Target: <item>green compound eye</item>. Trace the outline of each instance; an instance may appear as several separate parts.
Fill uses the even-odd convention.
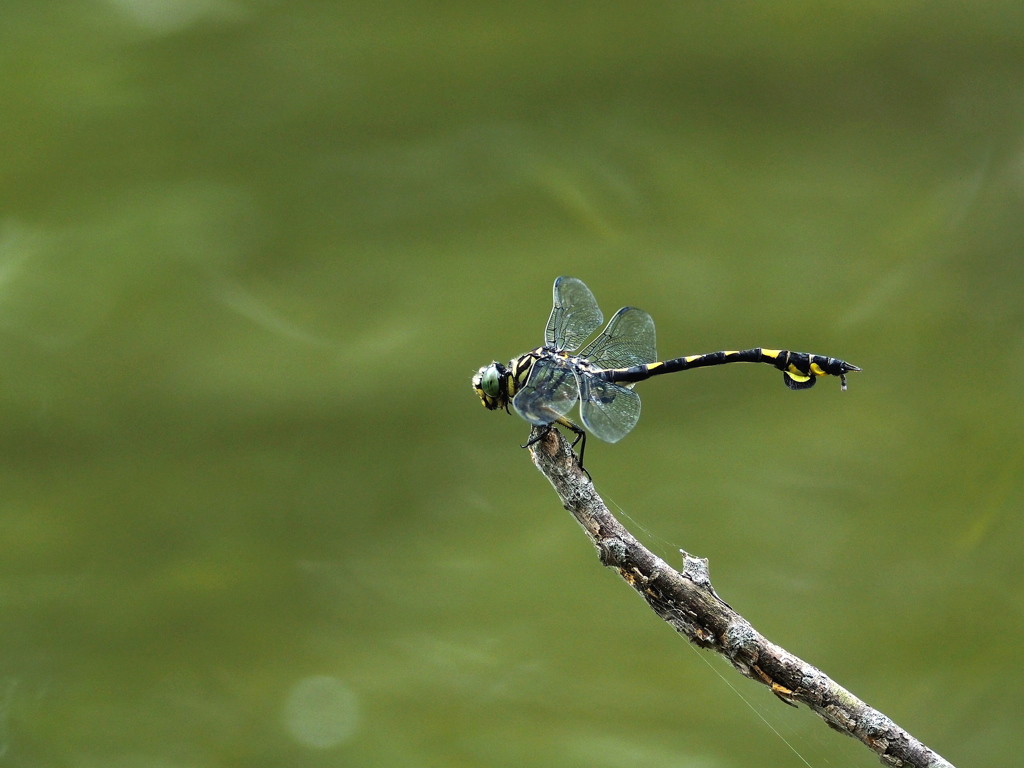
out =
[[[493,398],[499,397],[500,391],[500,375],[495,365],[492,364],[484,370],[481,379],[481,388],[486,395]]]

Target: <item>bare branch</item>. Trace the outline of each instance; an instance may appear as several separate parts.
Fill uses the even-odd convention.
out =
[[[951,764],[906,732],[885,715],[865,704],[816,668],[767,640],[715,593],[710,580],[707,561],[682,552],[684,563],[680,573],[641,545],[610,512],[580,467],[567,441],[554,429],[529,448],[535,464],[554,486],[566,509],[572,513],[597,548],[602,564],[616,569],[624,580],[666,621],[695,644],[721,654],[744,676],[768,686],[777,697],[790,704],[804,703],[834,729],[857,739],[877,753],[886,766],[922,768],[953,768]]]

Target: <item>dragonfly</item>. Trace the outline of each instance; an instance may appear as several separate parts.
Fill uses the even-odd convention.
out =
[[[553,307],[545,330],[544,345],[512,359],[507,365],[496,361],[480,368],[472,378],[472,386],[486,409],[509,411],[509,405],[527,422],[542,429],[524,447],[534,444],[556,425],[562,425],[574,433],[573,447],[580,443],[579,465],[582,470],[587,431],[603,441],[616,444],[636,426],[640,415],[640,397],[632,388],[636,383],[655,376],[697,368],[733,363],[768,363],[782,372],[785,385],[794,390],[810,389],[821,376],[839,376],[842,391],[847,389],[846,374],[862,369],[838,358],[787,350],[759,348],[692,355],[661,361],[657,359],[655,325],[649,313],[629,305],[618,310],[601,332],[587,346],[582,345],[603,324],[603,315],[590,289],[578,278],[564,276],[556,278],[553,288]],[[585,430],[567,417],[577,403]]]

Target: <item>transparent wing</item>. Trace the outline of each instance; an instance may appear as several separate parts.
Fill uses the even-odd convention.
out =
[[[579,389],[575,373],[567,361],[557,358],[541,358],[534,363],[526,385],[513,397],[512,405],[522,418],[535,425],[544,425],[549,424],[566,415],[573,407],[578,399]]]
[[[639,397],[633,390],[614,383],[588,376],[582,376],[580,383],[581,417],[584,425],[593,434],[602,440],[613,443],[617,442],[634,428],[639,418],[641,405]]]
[[[563,276],[555,280],[553,288],[553,306],[545,332],[545,346],[560,350],[575,351],[603,323],[603,316],[592,293],[583,282],[575,278]]]
[[[656,339],[654,321],[647,312],[634,307],[624,307],[616,312],[600,335],[590,344],[580,352],[580,356],[588,360],[599,368],[622,368],[656,361]]]

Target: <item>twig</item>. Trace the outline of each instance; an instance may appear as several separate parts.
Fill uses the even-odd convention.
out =
[[[595,545],[603,565],[617,569],[621,577],[637,591],[661,618],[698,646],[720,653],[744,676],[768,686],[777,697],[794,706],[801,701],[822,718],[829,727],[858,739],[879,755],[881,762],[886,766],[922,768],[954,768],[948,762],[882,714],[854,696],[816,668],[767,640],[715,593],[710,580],[707,560],[683,553],[683,572],[678,572],[639,543],[609,511],[589,480],[580,469],[568,443],[554,428],[530,448],[534,463],[552,484],[567,510],[571,512]]]

